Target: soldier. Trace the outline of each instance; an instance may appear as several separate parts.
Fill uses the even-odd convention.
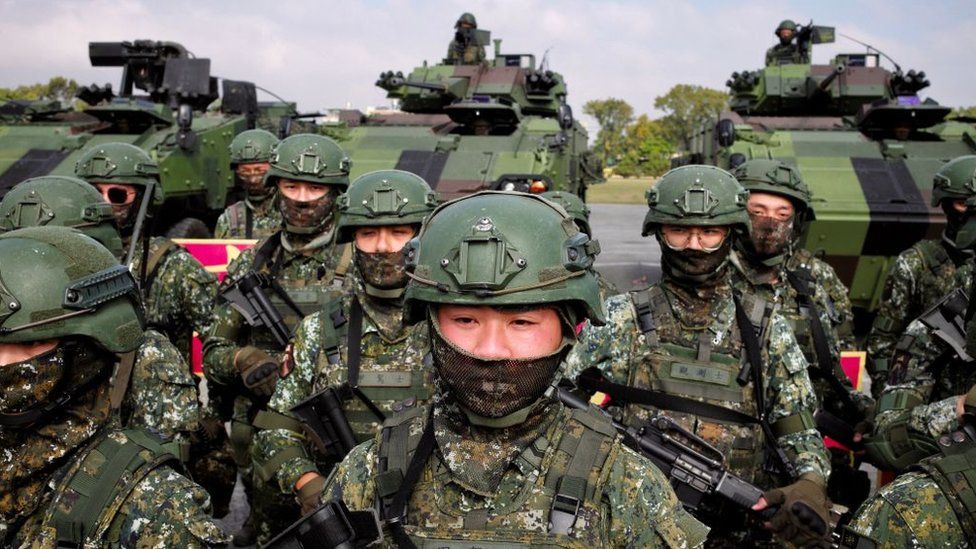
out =
[[[702,543],[708,530],[684,510],[658,469],[621,443],[605,415],[595,409],[572,411],[547,395],[563,357],[575,341],[575,325],[586,318],[602,324],[602,307],[591,267],[597,249],[562,210],[540,197],[518,193],[484,192],[454,200],[434,211],[406,251],[411,280],[404,295],[407,319],[425,320],[430,334],[437,392],[430,405],[409,407],[386,422],[380,435],[355,448],[328,479],[322,499],[342,498],[351,509],[379,508],[396,546],[453,546],[449,540],[463,540],[464,545],[695,547]]]
[[[810,367],[809,372],[824,412],[832,414],[851,426],[866,429],[865,422],[875,404],[871,398],[855,390],[840,367],[841,349],[854,349],[853,316],[847,290],[831,266],[797,244],[814,216],[811,206],[811,194],[796,169],[779,161],[754,158],[738,166],[732,173],[749,193],[747,207],[752,227],[749,239],[737,239],[731,259],[734,268],[733,285],[742,292],[760,295],[766,301],[779,303],[779,311],[790,324]],[[870,481],[865,473],[852,466],[849,451],[832,450],[831,476],[828,482],[828,493],[833,501],[855,510],[866,498],[870,489]]]
[[[180,246],[165,237],[151,237],[143,233],[144,238],[148,238],[148,249],[143,238],[136,244],[133,255],[129,260],[129,267],[140,281],[146,306],[147,323],[167,335],[188,361],[190,354],[190,346],[193,332],[205,335],[209,330],[217,283],[216,277]],[[162,191],[159,182],[158,167],[145,151],[128,143],[106,143],[92,146],[81,155],[75,166],[75,175],[95,186],[112,206],[125,248],[129,249],[141,200],[162,201]],[[146,190],[151,185],[155,190],[152,196],[146,196]]]
[[[576,195],[572,193],[561,191],[549,191],[539,195],[544,198],[553,202],[563,207],[574,220],[580,231],[584,233],[593,240],[594,238],[589,224],[590,208]],[[596,270],[594,270],[594,276],[596,277],[602,300],[605,300],[611,296],[618,294],[619,290],[609,281]]]
[[[350,162],[339,146],[328,137],[300,133],[282,140],[275,148],[265,180],[265,185],[277,188],[277,203],[282,216],[282,228],[230,262],[221,300],[214,308],[214,326],[204,346],[204,367],[208,379],[238,394],[252,397],[255,404],[244,407],[235,404],[235,416],[231,424],[231,438],[240,467],[249,468],[253,432],[251,424],[256,414],[274,391],[285,354],[285,345],[277,340],[268,326],[249,326],[239,310],[226,299],[228,290],[240,287],[240,281],[253,274],[261,280],[262,288],[287,327],[295,328],[303,317],[321,309],[339,289],[334,278],[338,257],[335,244],[335,223],[337,198],[348,184]],[[251,545],[256,537],[262,542],[294,520],[299,512],[292,501],[267,483],[256,481],[251,499],[252,517],[235,539],[235,545]],[[246,470],[241,473],[247,486],[256,479]]]
[[[474,40],[473,32],[477,27],[477,23],[474,15],[466,12],[460,16],[455,25],[455,35],[449,45],[446,62],[455,64],[474,65],[481,63],[485,58],[483,45],[477,44]]]
[[[608,322],[604,327],[583,326],[579,344],[567,358],[567,371],[575,375],[594,365],[601,372],[588,371],[581,382],[602,373],[613,382],[600,390],[621,403],[626,421],[649,419],[653,409],[664,413],[729,457],[729,469],[747,481],[768,487],[783,486],[766,492],[766,500],[775,505],[787,501],[771,522],[783,537],[798,544],[821,540],[827,529],[826,481],[830,470],[829,459],[812,417],[818,401],[807,373],[807,363],[786,319],[759,295],[736,292],[731,285],[729,259],[734,240],[749,237],[750,222],[746,207],[748,194],[728,172],[710,166],[685,166],[666,173],[648,193],[649,211],[644,221],[643,236],[654,234],[662,248],[662,282],[642,290],[607,299]],[[713,530],[713,544],[725,539],[758,544],[769,536],[750,518],[716,503],[699,508],[699,515]],[[786,527],[798,522],[789,511],[799,501],[818,515],[810,526]],[[769,470],[779,472],[775,479],[765,476]]]
[[[186,452],[181,457],[185,458],[192,477],[203,485],[212,496],[216,517],[227,513],[236,477],[235,466],[227,448],[227,436],[222,423],[211,409],[201,410],[196,380],[179,351],[163,334],[152,328],[147,328],[131,372],[131,380],[117,382],[129,387],[121,406],[122,426],[146,428],[172,438],[185,446]],[[112,207],[93,186],[77,178],[61,176],[43,176],[21,182],[8,192],[0,203],[0,232],[39,225],[72,227],[93,238],[119,258],[124,254]]]
[[[284,494],[296,494],[305,513],[316,508],[325,477],[341,456],[311,455],[301,442],[303,434],[290,410],[317,392],[333,386],[346,398],[344,409],[358,442],[372,439],[384,418],[370,411],[375,407],[387,415],[397,402],[410,398],[424,404],[431,394],[428,368],[422,363],[430,348],[425,324],[405,325],[402,316],[402,296],[407,282],[402,246],[416,235],[422,221],[437,205],[437,196],[420,176],[397,170],[382,170],[360,176],[339,199],[338,243],[355,242],[355,271],[349,292],[304,319],[295,334],[292,352],[293,371],[278,383],[266,411],[259,412],[254,424],[265,429],[257,432],[253,451],[256,470],[275,476]],[[353,345],[359,352],[350,352]]]
[[[962,424],[959,430],[939,437],[937,454],[922,461],[909,472],[895,479],[861,507],[841,537],[844,547],[870,549],[899,549],[907,547],[949,547],[962,549],[972,547],[976,536],[976,386],[972,386],[962,403]]]
[[[72,229],[61,227],[30,227],[0,235],[0,292],[4,306],[0,315],[0,476],[0,545],[7,547],[205,547],[225,545],[227,539],[210,517],[208,496],[200,487],[176,472],[178,451],[151,433],[135,429],[118,430],[116,418],[125,385],[109,386],[113,368],[123,371],[144,338],[140,299],[132,274],[98,243]]]
[[[873,390],[876,397],[880,394],[888,377],[889,365],[897,342],[910,321],[951,290],[954,272],[973,253],[958,246],[955,240],[966,209],[965,200],[976,194],[976,156],[963,156],[946,163],[934,176],[931,206],[940,206],[946,215],[946,227],[940,239],[922,240],[900,254],[889,269],[877,315],[867,340],[867,350]]]
[[[274,204],[275,188],[264,185],[263,179],[269,168],[272,151],[279,140],[267,130],[253,129],[238,134],[230,144],[231,166],[240,185],[245,192],[245,199],[230,205],[218,218],[213,236],[218,239],[231,238],[260,239],[271,235],[277,231],[281,224],[281,214]]]
[[[766,59],[765,63],[767,66],[774,65],[795,63],[799,64],[806,63],[810,63],[809,53],[805,48],[801,48],[799,44],[793,41],[797,34],[798,26],[794,21],[788,19],[780,22],[774,33],[779,39],[779,43],[769,48],[766,53]]]

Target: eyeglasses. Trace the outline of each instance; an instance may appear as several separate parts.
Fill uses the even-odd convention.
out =
[[[95,185],[102,195],[103,199],[109,203],[116,206],[123,206],[132,204],[135,200],[138,194],[138,190],[135,186],[106,183],[97,183]]]
[[[704,227],[700,226],[689,227],[683,226],[668,225],[661,228],[661,234],[665,242],[671,249],[681,251],[691,246],[693,240],[698,242],[699,247],[705,251],[715,251],[722,245],[729,232],[729,228],[725,226]]]

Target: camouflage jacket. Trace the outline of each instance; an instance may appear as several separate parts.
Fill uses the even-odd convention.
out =
[[[819,314],[820,322],[823,327],[831,357],[829,364],[820,365],[815,349],[812,325],[808,312],[801,304],[798,293],[781,268],[770,272],[755,268],[743,255],[733,251],[732,262],[735,267],[733,278],[733,286],[741,292],[751,292],[761,296],[765,301],[778,303],[778,311],[790,325],[804,355],[811,367],[810,376],[817,394],[824,405],[838,402],[833,385],[827,381],[824,375],[832,375],[843,384],[857,408],[856,412],[863,412],[873,404],[872,399],[866,395],[856,391],[840,367],[841,351],[854,350],[856,345],[853,334],[853,315],[847,289],[837,276],[833,268],[803,248],[790,255],[784,266],[785,270],[795,273],[802,283],[806,282],[813,293],[812,300]]]
[[[935,438],[956,428],[957,420],[955,406],[957,397],[966,393],[976,382],[976,369],[972,363],[959,360],[946,342],[936,336],[935,331],[917,318],[911,322],[898,343],[892,362],[891,370],[878,402],[875,433],[880,433],[890,425],[902,419],[904,413],[908,413],[908,428]],[[961,287],[968,295],[972,282],[972,262],[967,262],[956,271],[953,286]]]
[[[361,359],[357,385],[370,400],[388,415],[397,403],[409,398],[424,403],[432,393],[431,370],[423,363],[430,347],[426,321],[406,328],[402,326],[402,308],[382,310],[367,299],[357,276],[353,286],[358,289],[326,305],[323,310],[307,316],[300,325],[293,339],[293,369],[287,378],[279,381],[268,405],[271,411],[291,417],[290,409],[318,391],[348,381],[349,322],[354,297],[362,306]],[[252,452],[258,469],[263,469],[289,448],[299,452],[299,456],[283,461],[275,476],[283,492],[292,494],[296,481],[307,472],[328,473],[334,463],[326,463],[303,445],[304,436],[286,428],[271,428],[257,432]],[[359,399],[354,397],[346,402],[345,412],[359,442],[371,439],[379,429],[380,422]],[[336,330],[330,313],[337,308],[341,311],[342,325]],[[332,362],[329,355],[338,351],[337,362]],[[333,350],[326,348],[336,343],[339,349]]]
[[[752,382],[740,388],[735,380],[745,355],[736,320],[731,286],[723,283],[708,297],[678,297],[680,291],[667,281],[649,290],[660,291],[665,300],[654,315],[654,331],[645,335],[640,328],[633,293],[613,297],[606,302],[608,320],[605,326],[584,325],[578,342],[564,364],[566,374],[574,378],[584,369],[595,366],[613,382],[639,386],[708,402],[756,417],[757,411]],[[777,437],[778,445],[785,451],[797,474],[814,473],[826,480],[830,471],[829,458],[819,434],[813,426],[812,415],[819,403],[807,372],[807,363],[785,318],[774,311],[768,314],[762,340],[763,378],[766,415]],[[713,422],[693,415],[665,412],[684,427],[704,438],[729,457],[730,468],[745,479],[761,483],[762,432],[755,426]],[[649,410],[638,406],[627,406],[624,413],[630,420],[645,420],[654,414]]]
[[[214,232],[214,238],[221,239],[261,239],[271,236],[282,227],[282,218],[280,212],[276,207],[273,197],[269,197],[261,202],[254,204],[247,200],[242,200],[228,206],[218,218]],[[248,234],[248,211],[250,211],[251,219],[251,234]]]
[[[767,49],[765,59],[765,66],[793,63],[810,63],[809,54],[805,54],[800,49],[796,43],[792,42],[786,45],[779,43]]]
[[[334,244],[330,242],[307,253],[289,251],[282,245],[265,239],[252,248],[246,250],[229,264],[227,274],[222,287],[227,287],[252,270],[258,250],[271,249],[269,256],[260,269],[262,273],[271,274],[301,310],[300,316],[295,312],[271,289],[265,291],[290,327],[296,327],[303,317],[321,309],[326,302],[341,289],[334,284],[334,274],[339,258]],[[234,364],[234,358],[239,349],[248,345],[254,345],[274,356],[280,356],[283,350],[276,343],[267,329],[252,330],[241,314],[230,305],[218,298],[218,303],[214,306],[212,327],[204,347],[204,369],[208,379],[223,385],[230,385],[236,382],[238,374]],[[283,234],[272,239],[283,238]]]
[[[156,330],[147,329],[143,343],[138,349],[131,376],[130,384],[123,401],[121,412],[124,426],[148,429],[167,437],[176,437],[182,442],[188,441],[189,434],[197,430],[201,416],[198,398],[196,380],[172,343]]]
[[[486,58],[483,46],[478,46],[473,44],[463,45],[453,39],[449,44],[446,60],[450,62],[458,61],[462,64],[469,65],[475,65],[480,63]]]
[[[194,332],[203,335],[208,333],[212,319],[212,310],[217,288],[217,279],[183,248],[166,238],[153,237],[150,242],[147,271],[148,284],[144,285],[144,294],[147,324],[165,334],[176,347],[185,360],[189,360],[191,339]],[[136,249],[132,270],[136,277],[140,277],[143,254],[141,242]]]
[[[205,491],[186,477],[164,465],[151,470],[122,500],[118,508],[98,517],[95,528],[105,534],[93,544],[85,543],[85,547],[119,547],[124,548],[167,547],[196,548],[225,546],[230,540],[211,518],[209,497]],[[38,549],[56,549],[57,533],[48,516],[65,503],[71,505],[72,492],[61,485],[60,478],[79,470],[90,473],[90,467],[100,465],[99,460],[88,459],[93,449],[93,445],[71,456],[59,473],[53,477],[42,497],[42,505],[28,517],[19,529],[12,533],[11,547]],[[106,435],[119,443],[126,443],[126,433],[114,430]]]
[[[661,472],[649,461],[623,446],[610,428],[608,436],[597,438],[600,458],[586,472],[588,494],[576,514],[576,524],[567,534],[548,533],[556,486],[573,457],[565,450],[589,431],[583,422],[594,420],[593,412],[571,411],[553,403],[536,424],[526,430],[515,454],[507,454],[490,439],[466,436],[440,426],[434,429],[436,446],[408,500],[404,522],[407,533],[416,538],[465,541],[502,546],[520,545],[574,547],[697,547],[703,544],[708,529],[685,511]],[[374,439],[356,447],[329,477],[322,499],[343,498],[351,510],[376,507],[382,434]],[[493,488],[473,490],[467,482],[468,473],[491,467],[501,468]],[[405,422],[411,437],[418,436],[428,420],[425,406],[387,422]]]
[[[886,380],[888,368],[898,340],[909,323],[954,287],[953,281],[958,266],[962,260],[957,257],[958,253],[941,240],[922,240],[900,254],[890,267],[875,320],[867,340],[867,354],[871,358],[870,367],[875,396],[879,393]]]

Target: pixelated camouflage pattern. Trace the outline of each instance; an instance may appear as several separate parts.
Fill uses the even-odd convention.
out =
[[[973,546],[973,540],[967,539],[946,495],[932,478],[923,472],[909,472],[898,477],[861,506],[848,526],[851,530],[874,541],[878,549],[939,548],[965,549]]]
[[[259,202],[254,202],[250,200],[242,200],[230,205],[218,217],[214,231],[214,239],[238,239],[247,238],[262,239],[270,236],[282,228],[282,220],[281,213],[275,205],[273,197],[269,197]],[[247,208],[252,211],[252,234],[248,237],[246,229]],[[236,223],[231,222],[236,218]],[[234,214],[230,213],[234,209]]]
[[[194,331],[201,335],[209,333],[213,305],[217,289],[217,279],[182,247],[174,246],[160,262],[150,286],[143,291],[147,325],[154,327],[167,336],[185,359],[189,362],[191,339]],[[136,248],[132,270],[135,276],[139,276],[143,254],[141,241]],[[150,241],[149,256],[166,244],[168,239],[154,236]]]
[[[867,338],[866,352],[873,360],[890,359],[894,352],[895,346],[908,324],[952,289],[957,266],[951,259],[934,265],[932,259],[945,250],[938,250],[947,246],[941,239],[920,241],[900,254],[890,267],[874,324]],[[877,395],[884,385],[887,374],[871,369],[873,392]],[[886,323],[891,325],[889,329],[882,329]]]
[[[809,54],[804,55],[794,41],[787,44],[778,43],[768,48],[766,52],[765,63],[767,66],[776,64],[791,63],[797,64],[810,63]]]
[[[541,425],[525,452],[543,449],[540,454],[512,459],[504,471],[496,490],[484,496],[464,488],[445,463],[456,463],[479,456],[453,455],[455,448],[435,450],[413,491],[407,506],[405,529],[417,544],[424,540],[436,546],[509,546],[521,544],[538,547],[700,547],[704,541],[708,529],[688,514],[677,500],[661,472],[647,460],[620,444],[619,440],[602,439],[601,450],[608,458],[590,471],[587,482],[595,494],[582,502],[575,526],[568,535],[549,534],[547,530],[554,496],[553,486],[565,470],[570,456],[559,448],[561,437],[580,438],[586,428],[560,405],[555,414]],[[351,509],[367,509],[375,505],[375,484],[379,442],[378,438],[358,446],[334,471],[323,493],[323,500],[341,496]],[[421,411],[410,425],[411,435],[422,430],[426,413]],[[484,525],[472,524],[471,517],[483,517]],[[387,535],[384,546],[395,546]],[[445,433],[434,434],[441,440]],[[455,544],[438,540],[456,540]]]
[[[802,270],[809,273],[814,291],[813,302],[817,308],[831,354],[831,363],[826,367],[838,372],[842,351],[854,351],[857,347],[853,333],[853,314],[847,290],[831,266],[803,248],[791,253],[782,267],[793,272]],[[732,263],[735,267],[733,284],[740,292],[751,292],[770,302],[778,303],[778,311],[789,324],[808,363],[813,368],[820,368],[814,347],[811,323],[807,311],[801,308],[796,290],[790,284],[781,268],[768,268],[754,265],[741,253],[733,251]],[[836,402],[838,397],[831,384],[822,378],[810,375],[816,394],[821,402]],[[847,376],[838,378],[848,389],[849,394],[862,411],[873,405],[873,398],[854,390]]]
[[[464,46],[456,40],[452,40],[449,44],[448,52],[446,57],[446,61],[453,62],[457,61],[465,65],[475,65],[484,61],[486,57],[484,47],[471,44]]]
[[[881,432],[889,426],[903,418],[903,410],[894,408],[889,404],[895,395],[903,394],[912,402],[923,403],[911,408],[908,421],[909,429],[935,437],[945,434],[956,428],[957,424],[955,405],[957,397],[966,393],[976,382],[976,370],[971,363],[967,363],[945,354],[952,352],[947,343],[935,336],[932,329],[916,319],[909,324],[903,335],[903,341],[895,352],[890,373],[883,388],[876,419],[876,432]],[[972,282],[972,262],[968,262],[956,270],[951,287],[961,287],[969,294]]]
[[[124,427],[144,428],[168,437],[173,437],[183,443],[189,443],[190,436],[199,426],[201,412],[198,400],[196,381],[175,346],[163,334],[148,328],[143,342],[137,351],[129,387],[123,400],[121,413]]]
[[[423,364],[430,345],[426,322],[407,327],[402,326],[402,311],[398,301],[383,307],[367,297],[357,274],[352,282],[355,293],[364,310],[363,321],[359,388],[385,413],[390,414],[396,403],[412,397],[421,403],[426,402],[432,393],[432,371]],[[330,364],[323,349],[323,322],[332,322],[326,312],[320,311],[306,317],[296,331],[293,342],[293,370],[287,378],[279,381],[268,405],[268,409],[290,416],[290,409],[316,392],[347,381],[348,331],[339,342],[340,364]],[[291,494],[298,479],[305,473],[314,471],[327,475],[334,464],[315,458],[314,448],[305,447],[305,457],[291,459],[283,463],[276,476],[282,492]],[[293,432],[283,429],[271,429],[257,432],[253,448],[255,463],[265,463],[286,448],[303,447],[303,442]],[[345,411],[359,443],[371,439],[378,431],[380,423],[360,400],[354,399],[346,402]],[[350,315],[353,293],[347,293],[341,298],[343,315],[348,319]]]
[[[170,547],[193,548],[225,546],[230,540],[210,517],[210,500],[206,492],[187,478],[166,466],[160,466],[147,474],[124,499],[116,512],[104,514],[91,530],[106,532],[101,539],[87,540],[85,547],[116,547],[129,548]],[[12,546],[35,549],[56,549],[57,537],[53,525],[45,525],[44,515],[53,510],[50,506],[59,506],[68,492],[52,493],[52,489],[46,489],[43,506],[29,516],[12,541]],[[88,454],[89,449],[75,452],[65,466],[68,474],[77,469]],[[121,431],[107,434],[121,444],[126,442],[126,437]]]
[[[735,318],[731,286],[723,281],[708,297],[687,295],[684,290],[665,280],[659,285],[668,300],[668,319],[655,314],[656,331],[661,343],[651,348],[637,323],[636,310],[630,294],[615,296],[606,302],[608,321],[604,327],[595,327],[587,323],[580,332],[580,343],[570,352],[565,365],[565,373],[574,378],[585,368],[596,366],[612,381],[662,390],[660,373],[673,364],[689,360],[681,354],[689,351],[694,358],[699,342],[699,334],[710,331],[712,369],[727,372],[726,383],[721,387],[728,400],[699,397],[694,398],[752,415],[756,413],[751,383],[741,388],[734,382],[744,352]],[[819,403],[807,373],[807,363],[785,318],[775,311],[770,317],[763,342],[764,380],[769,422],[804,412],[812,414]],[[770,482],[759,474],[763,447],[761,430],[755,426],[722,424],[685,414],[664,412],[680,424],[716,446],[728,457],[731,470],[746,479],[762,484]],[[780,436],[778,442],[794,465],[798,474],[813,473],[826,480],[830,472],[829,457],[815,428]],[[626,406],[625,419],[645,419],[653,415],[648,409],[636,406]],[[710,385],[697,380],[695,387]]]

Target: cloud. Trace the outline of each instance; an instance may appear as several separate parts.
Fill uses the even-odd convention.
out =
[[[891,54],[906,68],[925,69],[933,83],[930,95],[949,105],[973,104],[976,77],[970,57],[976,43],[976,15],[969,2],[959,1],[922,6],[904,1],[786,3],[763,0],[748,2],[594,1],[492,0],[322,2],[307,0],[197,2],[185,0],[158,3],[146,0],[0,1],[4,16],[0,19],[0,87],[43,81],[53,75],[66,75],[84,83],[119,82],[119,70],[89,67],[86,42],[143,38],[178,41],[201,57],[211,57],[214,74],[252,81],[298,103],[304,111],[349,105],[360,108],[386,103],[383,92],[372,85],[380,71],[392,69],[406,71],[426,60],[436,62],[444,55],[456,17],[466,10],[476,14],[481,25],[503,40],[502,51],[533,52],[540,58],[549,49],[549,65],[567,78],[570,103],[580,112],[585,101],[613,96],[628,100],[638,112],[653,112],[653,99],[678,83],[695,83],[722,89],[731,71],[759,67],[765,50],[774,40],[772,30],[783,17],[832,25]],[[815,61],[826,62],[836,51],[864,51],[861,46],[842,41],[815,50]]]

